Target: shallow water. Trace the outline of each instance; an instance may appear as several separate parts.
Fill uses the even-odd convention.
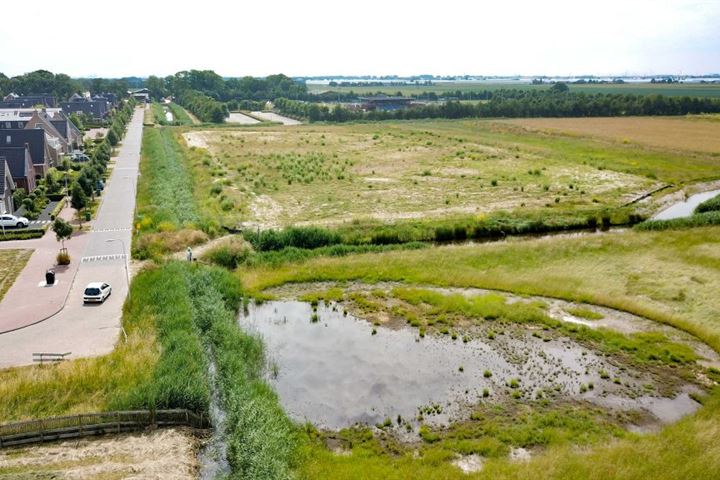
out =
[[[259,333],[265,341],[273,374],[270,379],[285,409],[294,420],[311,422],[322,428],[337,430],[357,423],[373,425],[390,418],[396,423],[398,415],[407,420],[415,419],[419,408],[436,405],[435,414],[424,415],[424,423],[443,425],[466,416],[471,406],[481,402],[499,402],[508,399],[510,392],[519,391],[526,398],[534,398],[539,390],[556,392],[564,398],[583,400],[624,410],[643,410],[653,415],[651,397],[644,397],[641,386],[654,381],[648,375],[628,368],[623,371],[605,358],[568,339],[544,339],[541,330],[531,330],[524,327],[508,328],[492,340],[480,335],[466,342],[432,334],[419,339],[418,330],[409,328],[391,329],[373,325],[349,314],[345,316],[341,305],[318,305],[317,310],[318,322],[311,322],[313,311],[309,303],[295,301],[271,301],[258,306],[250,305],[247,314],[240,314],[239,321],[242,328]],[[681,399],[676,405],[681,416],[692,411]],[[506,383],[513,378],[521,380],[518,389],[510,389]],[[580,393],[581,386],[591,382],[596,388]],[[610,379],[600,379],[603,370],[609,374]],[[493,373],[489,379],[483,376],[485,369]],[[490,396],[483,399],[483,389],[488,389]],[[621,384],[613,383],[614,378],[621,379]]]
[[[720,194],[720,190],[713,190],[705,192],[699,193],[690,196],[684,201],[675,204],[662,211],[653,217],[653,220],[666,220],[691,216],[694,212],[695,208],[701,203],[714,197]]]

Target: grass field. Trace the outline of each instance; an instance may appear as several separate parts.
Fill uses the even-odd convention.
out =
[[[676,117],[672,118],[654,117],[600,118],[558,118],[554,119],[546,118],[509,120],[510,123],[524,127],[531,131],[550,131],[573,135],[597,137],[617,142],[634,143],[645,146],[674,150],[720,154],[720,117]]]
[[[360,94],[370,94],[380,92],[391,96],[399,92],[405,96],[418,95],[424,92],[433,92],[437,94],[459,91],[464,92],[479,92],[485,90],[493,91],[503,89],[540,90],[548,89],[551,85],[537,85],[513,83],[471,82],[458,82],[456,83],[438,83],[429,86],[423,85],[385,86],[330,87],[326,85],[308,83],[308,90],[312,93],[320,93],[330,91],[345,93],[354,92]],[[606,93],[643,95],[656,94],[669,96],[720,97],[720,85],[700,84],[667,84],[629,83],[627,84],[601,84],[569,85],[571,91],[589,93]]]
[[[0,250],[0,302],[7,291],[12,285],[16,277],[22,270],[32,254],[32,250]]]
[[[242,222],[268,227],[296,224],[335,224],[371,219],[385,221],[465,215],[480,216],[501,210],[554,214],[585,209],[616,207],[666,182],[717,176],[718,159],[708,154],[689,160],[675,153],[647,147],[573,136],[530,134],[515,127],[491,121],[419,121],[335,126],[305,126],[296,128],[222,129],[185,132],[184,136],[192,151],[209,149],[210,154],[193,165],[202,186]]]

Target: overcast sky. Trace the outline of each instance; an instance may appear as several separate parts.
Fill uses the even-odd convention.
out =
[[[263,75],[281,72],[292,76],[337,74],[406,75],[418,74],[537,75],[631,75],[720,73],[720,0],[524,1],[435,0],[423,1],[366,0],[355,2],[316,0],[283,1],[181,0],[170,2],[123,0],[110,2],[93,0],[28,0],[3,3],[0,33],[0,71],[10,76],[42,68],[75,76],[127,76],[168,75],[184,69],[212,69],[224,76]]]

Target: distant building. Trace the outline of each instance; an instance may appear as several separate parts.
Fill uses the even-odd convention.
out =
[[[142,89],[129,90],[128,93],[131,97],[140,102],[150,103],[150,90],[146,88],[140,88]]]
[[[407,108],[411,105],[413,99],[408,97],[398,96],[390,96],[378,95],[380,96],[364,97],[360,97],[361,107],[364,110],[378,110],[389,111]]]
[[[27,147],[0,147],[0,158],[4,158],[7,165],[8,165],[11,176],[16,188],[22,188],[29,192],[33,191],[36,187],[36,182],[34,168],[29,150]]]
[[[73,94],[67,102],[62,102],[60,105],[63,111],[68,115],[72,113],[84,113],[89,115],[96,119],[101,120],[107,117],[112,107],[106,98],[102,97],[89,98],[78,94]]]
[[[38,106],[53,108],[57,107],[56,99],[53,95],[45,94],[17,95],[11,92],[0,101],[0,108],[32,108]]]
[[[5,158],[0,156],[0,214],[5,213],[12,213],[14,210],[13,198],[12,191],[16,188],[9,167]]]

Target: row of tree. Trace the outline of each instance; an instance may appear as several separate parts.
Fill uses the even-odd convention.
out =
[[[596,94],[549,91],[499,90],[494,92],[489,100],[477,104],[453,101],[388,111],[378,110],[368,111],[352,110],[339,105],[333,107],[310,102],[304,102],[283,98],[275,100],[275,107],[283,113],[296,118],[304,118],[312,122],[320,121],[339,122],[358,120],[414,119],[425,118],[506,117],[510,118],[529,117],[579,117],[657,115],[678,115],[708,113],[720,113],[720,99],[693,97],[668,97],[659,95]]]
[[[107,164],[111,157],[113,146],[117,145],[124,134],[128,123],[132,115],[135,103],[131,98],[123,107],[115,112],[112,123],[105,138],[90,149],[86,149],[90,157],[90,161],[84,164],[75,180],[70,187],[71,197],[71,206],[78,211],[79,216],[94,197],[100,182],[107,168]]]
[[[9,78],[4,74],[0,72],[0,98],[12,92],[20,95],[37,94],[47,94],[54,95],[59,101],[63,101],[75,93],[90,91],[94,93],[113,93],[119,98],[125,97],[133,82],[128,79],[105,79],[101,78],[83,79],[74,79],[65,74],[54,74],[46,70],[39,70]]]
[[[224,78],[211,70],[187,70],[163,78],[151,76],[146,79],[145,85],[156,99],[171,96],[180,97],[185,91],[197,91],[222,102],[248,100],[265,101],[280,97],[295,99],[308,99],[307,89],[305,83],[296,81],[282,74],[259,78],[249,76],[238,78]]]
[[[228,115],[228,108],[226,104],[215,99],[197,90],[183,90],[175,98],[178,103],[182,105],[195,115],[200,120],[204,122],[222,123]]]

